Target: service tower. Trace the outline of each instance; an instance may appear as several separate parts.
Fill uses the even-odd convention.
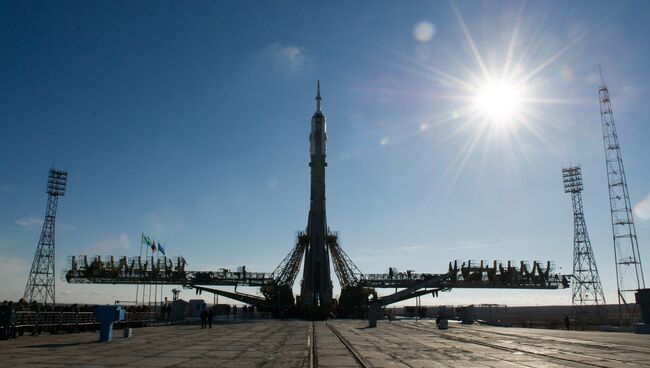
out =
[[[327,134],[326,130],[326,119],[321,110],[320,84],[318,80],[316,100],[316,110],[311,120],[311,132],[309,136],[310,146],[311,189],[310,208],[306,233],[309,242],[306,246],[301,294],[301,303],[306,306],[325,308],[331,306],[332,294],[332,283],[330,273],[330,266],[329,253],[326,247],[326,238],[328,231],[326,215],[325,179]]]

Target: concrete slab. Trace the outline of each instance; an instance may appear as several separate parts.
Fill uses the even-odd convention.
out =
[[[588,332],[471,326],[453,326],[447,331],[437,330],[433,321],[418,321],[380,322],[375,330],[366,328],[367,322],[361,321],[336,320],[328,322],[371,367],[489,367],[496,368],[529,367],[573,367],[577,368],[598,367],[608,368],[623,367],[650,367],[650,337],[628,333]],[[15,340],[0,341],[0,365],[9,364],[13,367],[64,366],[102,367],[117,366],[198,367],[310,367],[310,352],[309,339],[312,323],[304,321],[260,321],[218,324],[210,330],[191,325],[151,327],[135,330],[132,339],[116,338],[110,343],[97,343],[97,333],[85,333],[62,335],[25,336]],[[317,321],[314,325],[318,363],[322,367],[359,367],[354,356],[337,335],[324,323]]]

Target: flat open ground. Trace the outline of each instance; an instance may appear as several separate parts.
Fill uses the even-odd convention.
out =
[[[116,338],[110,343],[96,343],[98,333],[84,333],[59,335],[25,336],[16,340],[0,341],[0,366],[85,366],[276,367],[485,367],[650,367],[650,336],[626,333],[585,332],[453,325],[446,331],[437,330],[433,321],[420,321],[380,322],[377,328],[369,329],[366,322],[340,320],[324,322],[290,321],[259,321],[215,324],[212,329],[201,329],[196,324],[135,329],[133,338],[121,338],[121,331],[115,331]]]

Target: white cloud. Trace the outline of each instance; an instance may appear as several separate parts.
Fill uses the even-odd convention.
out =
[[[497,248],[510,246],[514,244],[521,245],[525,243],[525,241],[514,237],[503,237],[499,238],[474,240],[464,240],[441,244],[435,244],[407,245],[394,248],[386,249],[373,250],[373,253],[389,253],[418,252],[430,250],[441,251],[464,250]]]
[[[16,220],[16,224],[26,229],[30,230],[39,227],[41,227],[43,223],[43,220],[38,218],[28,217],[24,217]]]
[[[130,248],[130,239],[126,233],[120,233],[119,235],[115,236],[96,242],[92,244],[84,250],[84,253],[90,254],[107,255],[114,255],[119,256],[123,254],[114,254],[117,252],[121,252]]]
[[[157,239],[164,239],[170,236],[181,233],[185,225],[185,217],[183,212],[176,208],[167,206],[155,211],[150,212],[146,214],[143,219],[143,226],[145,233],[149,233]]]
[[[121,233],[119,237],[119,243],[122,247],[124,249],[129,249],[130,247],[130,241],[128,235],[124,233]]]
[[[40,229],[43,224],[43,219],[39,218],[31,217],[24,217],[16,220],[16,224],[27,230],[31,230]],[[56,226],[57,230],[68,231],[72,231],[77,229],[77,227],[73,225],[69,225],[62,223],[57,223]]]
[[[0,289],[0,300],[12,300],[16,301],[22,297],[28,274],[30,268],[28,263],[23,259],[12,257],[4,253],[0,252],[0,259],[2,259],[2,267],[0,267],[0,280],[2,280],[2,286]]]
[[[309,60],[305,54],[304,48],[292,45],[285,45],[279,42],[277,42],[267,46],[262,49],[262,55],[270,61],[275,69],[287,72],[294,73],[302,72],[306,67]]]
[[[636,216],[644,220],[650,220],[650,193],[648,193],[645,197],[634,206],[634,211]]]

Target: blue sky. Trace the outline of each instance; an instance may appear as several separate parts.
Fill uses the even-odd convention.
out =
[[[562,189],[561,167],[579,163],[583,167],[585,216],[607,299],[614,303],[616,290],[607,187],[598,102],[598,64],[602,65],[612,98],[644,264],[650,268],[650,172],[647,168],[650,105],[642,103],[650,97],[649,50],[645,47],[650,29],[650,6],[645,2],[493,2],[489,1],[431,2],[226,2],[112,1],[16,2],[0,2],[0,196],[0,299],[21,297],[38,238],[46,200],[44,189],[48,168],[53,164],[70,172],[67,195],[60,200],[57,228],[57,269],[61,271],[69,254],[138,255],[141,231],[165,242],[169,255],[184,255],[192,269],[246,266],[251,270],[271,272],[293,245],[295,232],[306,227],[309,193],[308,134],[317,78],[322,81],[323,109],[328,119],[327,207],[330,228],[339,231],[343,247],[364,273],[383,273],[391,266],[425,272],[442,272],[453,259],[554,260],[563,273],[571,273],[573,230],[570,198]],[[569,304],[570,291],[454,291],[428,303]],[[481,86],[487,74],[516,82],[522,96],[504,124],[474,109],[477,86]],[[133,299],[133,287],[70,285],[57,281],[58,301],[106,302]]]

